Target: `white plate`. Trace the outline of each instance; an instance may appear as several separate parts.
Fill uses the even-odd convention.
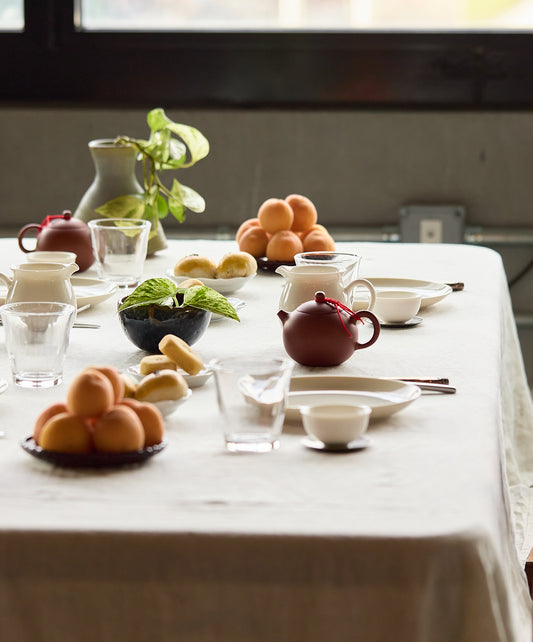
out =
[[[117,290],[116,284],[93,278],[86,277],[72,276],[71,281],[77,301],[79,307],[86,304],[95,305],[104,301],[111,297]]]
[[[255,277],[255,273],[246,277],[239,277],[223,279],[224,278],[216,279],[198,277],[206,286],[211,288],[224,295],[232,293],[242,288],[250,280]],[[169,268],[166,273],[175,282],[179,285],[182,282],[191,278],[195,278],[197,277],[179,276],[175,276],[172,269]]]
[[[371,282],[377,290],[405,290],[414,292],[421,295],[421,309],[434,304],[442,300],[452,292],[452,289],[448,284],[415,279],[391,278],[377,278],[365,276],[364,278]]]
[[[176,371],[183,376],[187,382],[189,388],[196,388],[204,385],[211,376],[212,375],[212,371],[208,369],[202,369],[197,375],[191,375],[180,369]],[[140,365],[135,365],[127,368],[126,373],[139,383],[146,375],[140,374]]]
[[[77,301],[78,308],[84,305],[95,305],[104,301],[114,294],[117,289],[116,284],[110,283],[95,278],[72,276],[71,281]],[[7,286],[0,286],[0,304],[4,304],[7,292]]]
[[[291,381],[286,417],[290,421],[301,421],[299,407],[326,404],[368,405],[372,409],[371,420],[388,416],[406,407],[420,396],[421,392],[420,388],[411,383],[397,381],[378,378],[370,378],[347,376],[310,375],[306,376],[294,376]]]

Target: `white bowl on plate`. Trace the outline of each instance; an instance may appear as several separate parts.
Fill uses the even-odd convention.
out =
[[[202,281],[204,285],[211,288],[224,295],[232,293],[240,289],[253,278],[257,275],[255,273],[247,277],[221,278],[214,279],[199,277],[195,277]],[[178,285],[182,282],[190,279],[192,277],[184,276],[175,276],[172,269],[167,269],[167,275]]]
[[[318,440],[329,447],[344,447],[358,439],[366,432],[371,414],[371,408],[366,405],[351,405],[328,404],[324,405],[305,406],[300,408],[304,429],[309,436]]]
[[[421,295],[416,292],[404,290],[378,290],[376,293],[376,299],[373,311],[380,321],[387,323],[405,323],[414,317],[419,311],[421,304]]]

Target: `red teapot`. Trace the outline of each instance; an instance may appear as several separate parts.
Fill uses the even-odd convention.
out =
[[[339,301],[326,297],[324,292],[317,291],[314,299],[301,304],[291,313],[281,310],[277,313],[283,324],[283,342],[288,355],[301,365],[315,367],[337,366],[351,357],[355,350],[366,348],[375,343],[380,333],[379,319],[371,312],[366,310],[355,312]],[[358,340],[357,323],[364,318],[370,319],[373,327],[373,333],[370,339],[362,344]]]
[[[66,210],[60,215],[48,216],[39,224],[29,224],[22,227],[18,234],[18,245],[23,252],[28,253],[38,250],[43,251],[63,251],[74,252],[77,257],[76,262],[79,267],[79,272],[85,271],[93,264],[94,260],[90,230],[86,223],[73,217],[70,211]],[[36,246],[32,251],[23,245],[24,236],[31,230],[37,230],[37,237]]]

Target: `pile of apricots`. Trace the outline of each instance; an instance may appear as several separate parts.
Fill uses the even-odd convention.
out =
[[[241,251],[247,252],[256,258],[265,257],[271,261],[285,262],[292,261],[295,255],[301,252],[314,251],[335,251],[335,242],[325,227],[317,223],[318,216],[316,208],[312,201],[305,196],[297,194],[291,194],[284,199],[270,198],[263,202],[258,211],[257,217],[245,220],[240,226],[236,234],[236,240]]]

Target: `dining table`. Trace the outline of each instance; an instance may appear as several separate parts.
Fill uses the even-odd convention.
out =
[[[8,384],[0,399],[0,636],[2,642],[311,642],[327,640],[377,642],[532,642],[531,602],[523,565],[533,543],[533,411],[501,255],[491,249],[463,244],[342,242],[336,248],[362,256],[358,276],[378,283],[380,279],[416,279],[430,286],[462,282],[464,287],[420,308],[421,324],[382,328],[377,342],[335,367],[317,368],[294,364],[293,378],[339,376],[370,380],[448,377],[455,394],[416,389],[407,404],[372,417],[367,431],[368,447],[351,452],[326,452],[307,447],[298,409],[287,415],[278,449],[265,453],[230,453],[225,447],[214,377],[210,377],[165,419],[165,449],[142,463],[109,468],[67,468],[33,457],[22,448],[41,410],[64,399],[70,382],[87,365],[112,365],[127,374],[146,355],[124,335],[116,303],[132,290],[101,290],[94,266],[78,277],[95,279],[95,290],[77,301],[90,305],[76,319],[99,327],[72,327],[61,385],[45,389],[26,389],[13,384],[3,333],[0,327],[0,375]],[[270,269],[261,269],[238,290],[227,295],[240,300],[239,321],[215,316],[193,348],[206,364],[238,355],[261,361],[270,357],[287,358],[282,339],[283,326],[277,315],[284,278]],[[143,278],[171,277],[175,263],[189,253],[219,260],[225,253],[239,250],[234,239],[169,239],[167,248],[146,259]],[[12,237],[0,239],[0,271],[9,275],[10,266],[27,260]]]

